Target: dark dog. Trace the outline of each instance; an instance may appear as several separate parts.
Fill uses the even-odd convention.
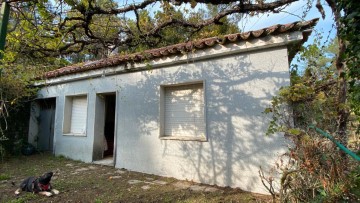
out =
[[[16,195],[19,195],[21,191],[24,191],[36,193],[47,196],[51,196],[54,194],[59,194],[59,191],[55,189],[53,189],[50,183],[51,179],[53,175],[53,172],[48,172],[41,176],[36,178],[37,177],[29,177],[24,180],[20,185],[20,186],[15,192]]]

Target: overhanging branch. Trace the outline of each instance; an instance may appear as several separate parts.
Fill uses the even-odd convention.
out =
[[[158,44],[162,36],[160,36],[161,31],[170,27],[187,28],[191,34],[199,31],[208,26],[215,24],[219,24],[220,20],[235,13],[266,12],[275,12],[287,5],[298,0],[280,0],[268,3],[260,1],[216,0],[195,0],[198,3],[204,3],[217,5],[222,4],[228,4],[228,7],[211,18],[205,19],[200,19],[196,22],[190,20],[185,18],[176,18],[175,15],[169,15],[166,20],[163,19],[148,25],[153,29],[145,29],[141,26],[140,19],[141,21],[140,11],[157,2],[164,2],[161,0],[144,0],[143,2],[107,8],[90,1],[86,5],[80,1],[68,7],[67,12],[59,11],[52,11],[49,22],[57,22],[53,26],[58,34],[54,34],[54,31],[48,30],[40,35],[48,39],[53,39],[59,41],[59,36],[67,40],[57,46],[56,49],[47,47],[39,43],[35,46],[29,45],[27,47],[47,56],[54,56],[63,54],[76,53],[80,52],[79,48],[83,49],[90,45],[98,44],[106,48],[110,45],[117,47],[123,46],[130,47],[137,46],[140,42],[152,46]],[[120,21],[119,26],[112,28],[117,31],[117,35],[105,36],[98,34],[100,29],[108,29],[107,24],[94,24],[95,19],[102,16],[112,16]],[[37,17],[30,17],[25,15],[21,9],[24,1],[14,0],[8,0],[21,14],[23,20],[29,21],[35,30],[38,23]],[[126,14],[129,12],[135,12],[135,19],[121,18],[116,17],[120,14]],[[169,3],[176,5],[183,3],[193,3],[194,0],[171,0]],[[34,10],[36,10],[37,1],[33,1]],[[135,23],[133,28],[128,23],[131,21]],[[65,4],[65,1],[59,1],[59,4]]]

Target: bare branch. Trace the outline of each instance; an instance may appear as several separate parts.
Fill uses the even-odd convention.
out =
[[[134,12],[136,17],[136,25],[139,32],[142,33],[139,23],[140,20],[139,15],[137,10],[135,8]]]
[[[149,26],[153,26],[151,30],[141,28],[139,11],[158,2],[164,2],[161,0],[144,0],[143,2],[119,6],[109,7],[108,8],[95,4],[95,1],[90,1],[85,5],[80,1],[74,5],[68,6],[67,11],[59,11],[51,13],[52,16],[45,22],[55,22],[56,24],[43,28],[48,31],[40,34],[47,39],[54,39],[59,40],[58,35],[54,34],[52,27],[56,27],[56,31],[66,40],[55,49],[39,44],[26,46],[31,50],[36,51],[47,56],[52,56],[79,52],[78,48],[84,49],[86,46],[98,44],[106,48],[110,45],[118,47],[134,47],[141,43],[149,45],[150,47],[155,46],[160,42],[162,37],[160,34],[162,30],[171,27],[187,28],[190,35],[195,33],[210,25],[216,24],[220,24],[221,20],[226,17],[236,13],[265,12],[276,12],[282,7],[299,0],[279,0],[267,3],[255,1],[260,3],[254,3],[250,0],[246,1],[230,0],[195,0],[197,3],[204,3],[217,5],[222,4],[229,4],[226,8],[213,17],[195,22],[188,19],[178,18],[171,15],[167,16],[166,20],[162,19]],[[136,30],[127,23],[131,20],[125,18],[121,19],[121,23],[112,29],[117,31],[117,35],[104,35],[95,30],[104,25],[107,30],[106,25],[94,24],[98,16],[117,16],[120,14],[126,14],[134,11],[136,20],[134,25]],[[25,15],[20,7],[26,1],[11,0],[7,0],[20,14],[22,19],[27,20],[36,30],[39,23],[43,23],[35,13],[32,17]],[[171,0],[170,3],[176,5],[193,2],[194,0]],[[34,12],[36,9],[37,2],[33,0]],[[65,4],[61,0],[59,4]],[[66,37],[71,35],[72,37]]]

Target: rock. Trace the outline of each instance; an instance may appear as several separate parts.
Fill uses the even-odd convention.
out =
[[[191,184],[189,182],[179,181],[175,183],[174,182],[173,186],[179,189],[186,189],[190,188]]]
[[[78,168],[80,169],[76,169],[75,172],[81,172],[89,170],[89,168]]]
[[[129,180],[128,183],[131,184],[135,184],[143,182],[144,181],[136,180]]]
[[[127,171],[120,170],[116,170],[118,171],[114,171],[116,172],[114,173],[123,174]]]
[[[189,189],[193,191],[198,192],[204,191],[206,187],[205,186],[197,185],[192,185],[192,187],[191,185]]]
[[[147,190],[151,188],[149,185],[147,185],[140,187],[144,190]]]
[[[117,179],[121,178],[121,176],[110,176],[109,179]]]
[[[158,180],[154,180],[156,181],[153,181],[153,183],[161,185],[166,185],[167,183],[168,182]]]
[[[205,192],[215,192],[219,190],[220,189],[218,189],[214,187],[206,187],[204,191]]]

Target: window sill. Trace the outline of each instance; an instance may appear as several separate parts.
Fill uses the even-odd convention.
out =
[[[80,137],[86,137],[86,136],[85,132],[84,134],[76,133],[63,133],[63,136],[67,136]]]
[[[180,136],[160,136],[159,138],[162,140],[172,140],[187,141],[194,141],[207,142],[207,138],[205,137],[196,137]]]

